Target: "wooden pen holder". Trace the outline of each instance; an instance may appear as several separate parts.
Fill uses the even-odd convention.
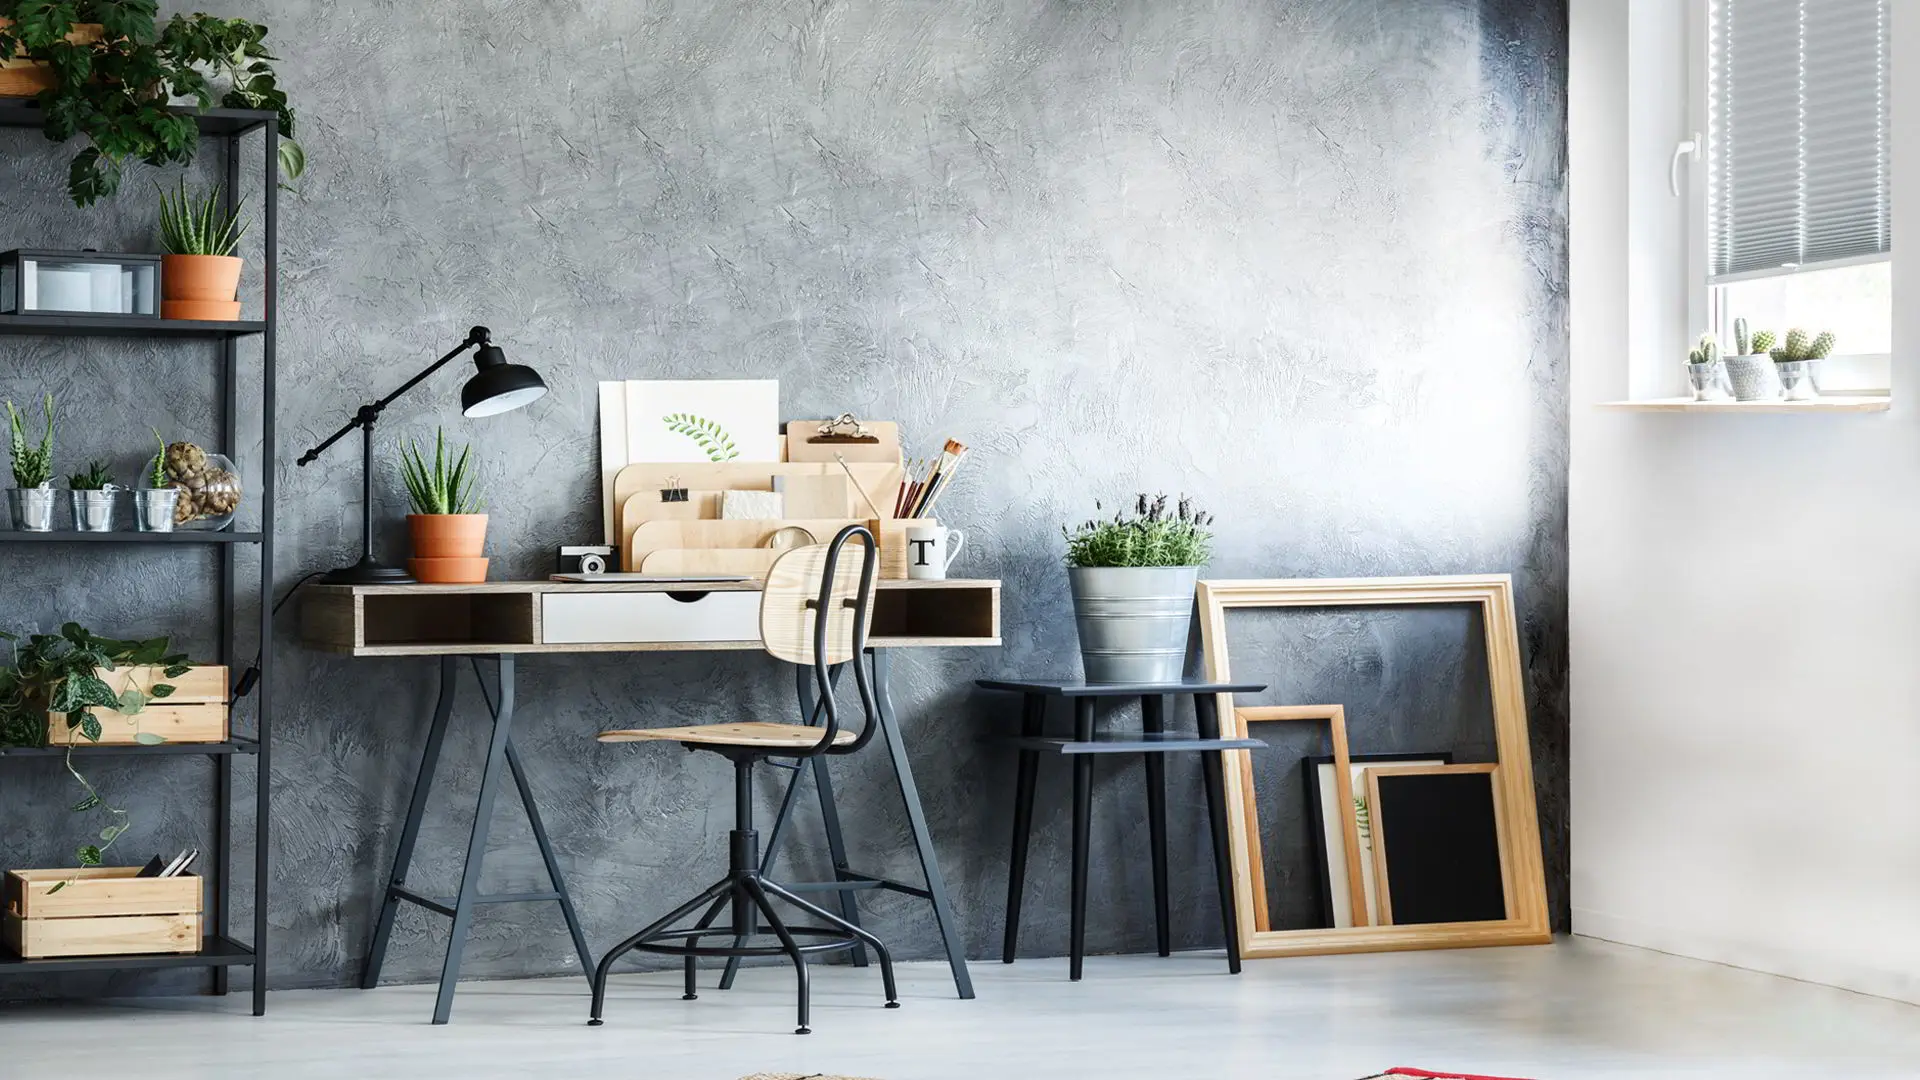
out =
[[[196,953],[202,949],[203,879],[186,873],[169,878],[139,877],[140,867],[88,867],[76,869],[36,869],[8,871],[4,883],[4,944],[16,954],[27,959],[121,954]]]

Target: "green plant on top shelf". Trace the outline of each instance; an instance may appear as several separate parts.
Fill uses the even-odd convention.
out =
[[[155,0],[0,0],[0,57],[42,62],[51,74],[51,87],[37,96],[45,114],[42,127],[47,138],[58,143],[82,136],[88,143],[68,166],[68,192],[76,204],[84,207],[117,191],[126,165],[136,161],[155,166],[191,163],[197,150],[198,133],[194,118],[170,110],[170,98],[188,99],[200,110],[217,107],[275,112],[280,133],[279,162],[283,179],[295,179],[305,168],[304,152],[292,139],[296,120],[271,64],[276,60],[262,44],[268,28],[244,19],[225,19],[205,14],[175,15],[162,26]]]
[[[13,479],[17,488],[28,489],[49,486],[53,478],[52,457],[54,397],[49,393],[44,400],[45,429],[37,447],[29,444],[25,433],[24,416],[9,399],[6,403]]]
[[[132,820],[128,811],[109,803],[73,763],[73,748],[99,740],[105,729],[99,711],[105,710],[131,723],[150,701],[171,696],[174,686],[156,681],[146,693],[130,688],[117,693],[99,675],[129,665],[160,666],[162,678],[177,678],[191,669],[184,655],[171,653],[167,637],[134,641],[104,638],[71,621],[56,634],[16,635],[0,631],[0,638],[14,644],[13,664],[0,668],[0,746],[66,746],[66,766],[86,795],[71,808],[78,814],[104,808],[111,821],[98,834],[98,843],[89,842],[76,848],[75,857],[81,866],[101,866],[103,855],[124,832]],[[139,731],[134,739],[144,746],[164,742],[159,736]],[[64,716],[61,725],[51,721],[54,713]]]
[[[420,447],[411,440],[403,445],[401,453],[402,474],[414,512],[420,515],[446,515],[478,513],[484,506],[477,496],[477,479],[471,467],[471,446],[462,447],[457,459],[450,459],[443,429],[437,429],[432,462],[428,463]]]
[[[1067,543],[1066,562],[1071,567],[1184,567],[1205,565],[1210,557],[1212,515],[1195,510],[1189,498],[1181,497],[1173,514],[1168,513],[1169,498],[1163,494],[1153,498],[1140,494],[1132,517],[1118,511],[1111,520],[1087,521],[1075,529],[1063,529]]]
[[[69,490],[80,491],[103,491],[113,486],[113,476],[110,468],[105,462],[94,460],[89,463],[87,472],[72,474],[68,477]]]
[[[160,231],[162,244],[167,254],[178,255],[231,256],[248,227],[241,221],[239,211],[223,212],[220,206],[220,193],[217,188],[198,198],[190,193],[183,178],[173,194],[155,186],[160,195]]]

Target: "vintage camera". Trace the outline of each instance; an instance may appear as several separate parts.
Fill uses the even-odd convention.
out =
[[[582,545],[578,546],[563,546],[558,549],[557,572],[563,574],[601,574],[609,572],[615,552],[614,547],[597,545]]]

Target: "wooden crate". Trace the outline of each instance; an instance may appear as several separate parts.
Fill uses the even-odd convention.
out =
[[[165,678],[162,668],[154,666],[131,666],[95,672],[117,695],[131,688],[149,694],[156,683],[174,686],[172,695],[149,703],[141,712],[130,717],[105,709],[94,710],[103,730],[96,743],[67,728],[65,714],[49,714],[48,740],[51,745],[66,745],[70,738],[78,745],[129,745],[137,743],[143,732],[171,743],[220,743],[229,739],[229,711],[227,703],[229,669],[223,665],[197,665],[177,678]]]
[[[139,867],[92,867],[76,869],[37,869],[8,871],[4,881],[5,917],[1,928],[6,946],[23,958],[199,952],[202,946],[203,880],[187,873],[171,878],[139,878]]]

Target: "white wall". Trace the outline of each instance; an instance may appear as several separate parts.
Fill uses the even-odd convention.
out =
[[[1667,154],[1685,131],[1685,115],[1661,101],[1630,103],[1629,88],[1649,92],[1677,74],[1670,27],[1677,0],[1571,0],[1572,441],[1570,511],[1572,690],[1572,895],[1575,932],[1920,1002],[1920,397],[1920,271],[1920,240],[1897,244],[1893,413],[1843,416],[1710,416],[1601,412],[1595,403],[1658,390],[1677,393],[1687,328],[1683,300],[1646,283],[1672,264],[1673,206],[1665,191]],[[1920,215],[1920,93],[1920,57],[1920,2],[1895,0],[1895,201]]]

